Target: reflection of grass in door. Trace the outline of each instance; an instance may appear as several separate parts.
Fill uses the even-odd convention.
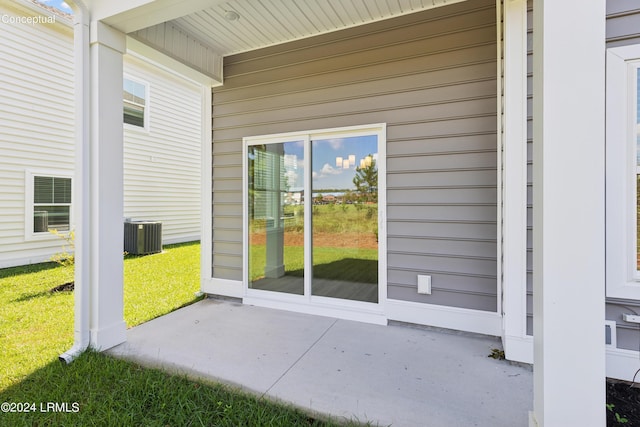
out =
[[[377,249],[349,247],[360,243],[352,241],[354,233],[364,236],[369,236],[369,240],[375,247],[377,238],[377,204],[346,205],[332,204],[334,205],[313,205],[313,232],[328,238],[338,247],[324,246],[314,248],[315,277],[320,278],[368,283],[377,283]],[[303,206],[287,205],[283,209],[285,232],[285,239],[295,241],[294,245],[285,244],[284,261],[286,274],[301,277],[304,269],[303,234]],[[250,233],[257,236],[262,234],[262,238],[256,238],[257,244],[250,245],[249,278],[252,282],[263,277],[266,260],[266,248],[264,244],[266,225],[265,219],[251,219]]]
[[[313,226],[315,232],[323,232],[338,233],[342,232],[373,233],[377,233],[377,204],[347,204],[343,205],[339,204],[329,204],[325,205],[313,205]],[[284,214],[285,218],[291,218],[302,219],[303,215],[303,206],[284,206]],[[302,228],[299,221],[295,221],[289,222],[285,221],[285,227],[289,232],[297,231],[302,232]]]
[[[249,280],[254,281],[264,277],[264,269],[266,262],[266,245],[252,245],[250,248],[249,261],[250,259],[249,274]],[[303,269],[304,265],[304,255],[302,246],[291,246],[289,247],[285,247],[284,254],[284,261],[286,274],[289,274],[290,271]]]
[[[374,249],[363,249],[321,247],[314,249],[315,276],[321,278],[354,281],[366,283],[377,283],[377,265],[378,251]],[[285,270],[287,275],[292,275],[302,277],[304,268],[304,257],[303,246],[293,246],[285,247],[284,254]],[[254,281],[264,276],[264,267],[266,260],[266,254],[265,245],[252,245],[250,253],[250,266],[249,279]]]

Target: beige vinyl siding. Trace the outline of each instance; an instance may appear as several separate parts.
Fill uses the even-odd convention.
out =
[[[2,23],[0,42],[0,173],[0,268],[45,261],[61,250],[63,240],[46,234],[31,238],[24,235],[30,218],[26,218],[27,171],[73,176],[75,143],[74,111],[73,34],[71,27],[56,16],[57,23],[37,25]],[[123,58],[125,72],[150,84],[150,132],[125,130],[124,144],[125,158],[125,217],[159,220],[163,222],[163,243],[197,240],[200,234],[201,106],[201,87],[127,55]],[[12,16],[38,16],[38,12],[14,3],[2,3],[0,13]]]
[[[124,206],[125,216],[135,219],[154,220],[163,222],[163,244],[199,240],[200,231],[201,163],[201,88],[195,84],[154,67],[132,56],[126,56],[124,67],[125,75],[137,81],[147,83],[149,88],[146,103],[149,113],[148,131],[131,125],[124,125]]]
[[[2,35],[0,39],[0,133],[0,230],[0,268],[16,262],[38,262],[46,259],[60,248],[62,241],[54,236],[47,236],[30,240],[25,239],[26,220],[25,215],[27,177],[24,170],[63,172],[73,170],[74,159],[72,30],[62,25],[48,24],[35,25],[12,23],[1,23]],[[5,3],[0,5],[0,14],[11,16],[39,16],[27,8]]]
[[[242,280],[242,137],[373,123],[387,123],[387,161],[388,297],[396,299],[492,311],[497,309],[496,288],[496,14],[493,0],[466,2],[225,58],[225,85],[213,91],[213,278]],[[417,295],[417,274],[432,274],[433,295]]]
[[[606,26],[607,48],[640,43],[640,2],[629,0],[607,0],[607,17]],[[640,351],[640,331],[637,324],[623,322],[622,313],[634,314],[640,311],[640,301],[623,299],[607,298],[606,311],[606,320],[616,320],[617,338],[617,348]]]

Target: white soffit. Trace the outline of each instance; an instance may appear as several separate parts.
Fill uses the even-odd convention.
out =
[[[200,11],[172,20],[172,24],[207,45],[217,53],[223,56],[239,53],[304,38],[424,10],[465,0],[325,0],[321,1],[311,0],[302,1],[290,0],[231,0]],[[239,15],[239,19],[232,21],[225,19],[225,13],[233,11]]]

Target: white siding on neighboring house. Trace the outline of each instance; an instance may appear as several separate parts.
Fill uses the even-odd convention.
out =
[[[61,238],[47,235],[34,237],[28,236],[26,212],[27,177],[28,171],[51,174],[72,173],[74,165],[74,110],[72,28],[58,24],[36,24],[5,23],[5,18],[0,24],[0,267],[25,263],[39,262],[61,249]],[[0,15],[15,16],[39,16],[35,12],[20,8],[11,8],[4,2],[0,7]]]
[[[163,240],[165,244],[195,240],[199,240],[200,224],[201,99],[201,88],[183,79],[164,72],[137,58],[127,55],[124,64],[125,77],[148,84],[147,106],[149,113],[148,131],[132,125],[124,125],[124,204],[125,216],[134,219],[156,220],[163,222]]]
[[[3,18],[0,27],[0,268],[45,261],[62,248],[63,240],[48,233],[33,234],[30,201],[32,190],[26,187],[32,176],[73,176],[74,160],[74,114],[73,31],[63,18],[56,16],[54,24],[20,24]],[[126,55],[124,59],[124,75],[148,85],[147,106],[149,110],[147,131],[126,125],[124,133],[124,216],[134,219],[158,220],[163,223],[163,244],[198,240],[200,232],[200,174],[202,89],[197,84],[163,70],[137,57]],[[0,16],[40,16],[39,12],[18,2],[3,2],[0,6]]]

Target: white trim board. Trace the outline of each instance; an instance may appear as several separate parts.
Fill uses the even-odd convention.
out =
[[[241,281],[213,278],[201,278],[201,292],[208,294],[236,298],[243,298],[244,294],[243,286],[243,282]]]
[[[242,301],[245,304],[306,314],[329,317],[346,320],[356,321],[380,325],[388,325],[388,318],[379,312],[373,311],[354,310],[349,308],[343,308],[335,304],[309,303],[301,304],[280,299],[266,298],[251,296],[245,296]]]
[[[386,122],[344,127],[310,130],[245,137],[242,146],[243,164],[243,279],[245,300],[252,304],[301,312],[375,323],[387,322],[382,314],[387,294],[387,277],[386,217]],[[311,140],[354,137],[373,135],[377,137],[378,169],[378,279],[378,303],[366,303],[335,298],[326,298],[322,302],[320,297],[311,294],[311,275],[304,274],[304,296],[273,292],[269,293],[249,288],[249,245],[248,226],[249,220],[248,191],[248,151],[250,146],[266,144],[276,144],[294,141],[303,142],[305,167],[304,178],[304,191],[311,191]],[[304,225],[304,267],[306,272],[311,271],[311,258],[312,250],[311,227]],[[304,203],[304,224],[311,224],[312,198],[306,197]]]
[[[213,211],[212,202],[212,104],[212,92],[211,87],[202,86],[202,107],[201,111],[202,117],[201,150],[202,154],[201,171],[201,221],[200,240],[201,244],[200,253],[200,273],[201,291],[205,293],[217,293],[206,290],[211,286],[212,277],[212,239],[213,235],[212,228],[212,215]]]
[[[635,239],[630,237],[636,234],[636,218],[632,213],[635,209],[635,185],[632,176],[636,174],[635,141],[635,125],[631,126],[630,118],[635,118],[634,97],[628,94],[632,71],[637,69],[640,58],[640,45],[627,46],[607,49],[606,60],[606,199],[606,297],[640,299],[640,284],[637,277]]]
[[[533,364],[533,336],[515,336],[505,335],[503,338],[503,345],[506,359],[512,361],[524,363]]]
[[[503,135],[502,147],[503,151],[503,175],[500,181],[503,200],[501,209],[502,215],[502,242],[502,251],[497,255],[502,256],[502,271],[498,273],[498,278],[502,272],[502,289],[504,324],[503,339],[507,359],[531,362],[534,354],[520,351],[515,339],[527,341],[526,335],[527,237],[527,0],[513,0],[504,3],[504,98],[502,127]]]
[[[640,371],[640,352],[622,349],[606,348],[606,373],[607,377],[619,379],[628,381],[632,381],[634,376],[639,369]],[[637,382],[640,378],[640,374],[635,379]]]
[[[385,311],[389,320],[393,320],[411,323],[438,327],[494,336],[502,336],[502,318],[500,314],[492,312],[444,306],[403,301],[392,299],[387,299]]]

